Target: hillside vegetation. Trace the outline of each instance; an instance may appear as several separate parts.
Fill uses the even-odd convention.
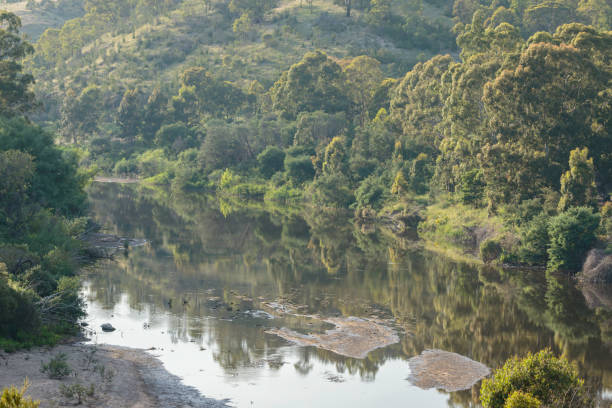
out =
[[[221,1],[88,1],[84,3],[85,15],[67,22],[61,29],[48,29],[40,38],[28,65],[38,79],[35,90],[46,105],[33,118],[60,133],[62,142],[81,147],[81,163],[107,174],[132,175],[178,190],[279,203],[306,202],[324,209],[352,209],[361,221],[385,217],[410,223],[420,219],[420,236],[477,254],[483,261],[547,266],[549,270],[578,271],[589,248],[609,245],[612,205],[607,202],[612,178],[611,6],[595,0],[572,1],[466,0],[422,2],[418,0],[306,1],[241,0]]]
[[[20,346],[52,343],[64,335],[74,332],[76,321],[84,315],[83,303],[79,296],[80,285],[76,273],[87,257],[87,246],[79,239],[88,227],[88,219],[83,217],[86,197],[83,189],[89,176],[78,169],[78,155],[72,150],[58,147],[54,142],[54,137],[22,116],[39,106],[30,88],[34,78],[22,70],[21,60],[33,51],[33,47],[20,36],[20,19],[14,14],[3,11],[0,15],[0,130],[0,348],[11,349]]]

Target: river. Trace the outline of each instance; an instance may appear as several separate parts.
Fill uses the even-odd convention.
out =
[[[256,203],[241,207],[212,197],[192,196],[134,185],[94,183],[90,189],[92,215],[106,233],[146,240],[148,244],[118,252],[112,260],[100,262],[85,275],[84,291],[87,301],[87,320],[94,329],[109,321],[117,330],[111,333],[95,332],[92,342],[148,349],[164,363],[166,369],[206,395],[237,407],[477,407],[478,384],[466,390],[454,392],[421,388],[411,383],[409,359],[429,348],[457,353],[496,369],[509,357],[549,347],[573,361],[593,391],[601,397],[612,398],[612,321],[609,308],[595,295],[586,295],[571,281],[560,277],[547,279],[543,271],[498,270],[457,262],[426,250],[415,239],[395,237],[385,230],[356,227],[348,217],[305,209],[264,209]],[[370,351],[364,359],[286,340],[273,331],[286,330],[299,336],[333,329],[332,321],[349,321],[353,316],[392,330],[397,339]]]

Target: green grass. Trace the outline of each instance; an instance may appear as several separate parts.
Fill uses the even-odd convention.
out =
[[[488,238],[507,233],[500,217],[488,215],[486,208],[476,208],[458,203],[452,203],[444,198],[434,204],[427,206],[422,213],[423,220],[418,227],[419,237],[426,241],[426,248],[442,253],[452,258],[465,260],[480,261],[478,257],[478,247],[484,236]]]

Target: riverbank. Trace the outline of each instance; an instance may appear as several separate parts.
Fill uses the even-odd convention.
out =
[[[40,408],[73,406],[78,403],[78,390],[81,385],[82,406],[113,408],[150,408],[163,406],[216,408],[227,407],[226,402],[205,398],[196,390],[183,384],[179,378],[169,373],[157,358],[143,350],[104,345],[93,345],[78,343],[60,345],[50,348],[38,348],[11,353],[0,352],[0,389],[13,385],[20,387],[26,378],[30,384],[26,395],[41,402]],[[52,358],[63,354],[71,373],[63,379],[51,379],[47,373],[41,373],[41,366],[48,363]]]

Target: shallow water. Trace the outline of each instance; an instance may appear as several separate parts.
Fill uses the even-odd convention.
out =
[[[314,211],[263,211],[255,205],[238,209],[232,203],[197,197],[176,196],[160,190],[150,191],[134,185],[95,184],[91,187],[92,211],[106,233],[147,240],[149,244],[117,253],[114,260],[102,262],[90,271],[83,289],[88,299],[88,321],[95,332],[92,342],[150,349],[168,369],[208,397],[227,399],[236,407],[377,407],[414,406],[423,407],[474,406],[479,387],[452,393],[415,387],[407,379],[411,374],[408,360],[428,348],[456,352],[491,367],[498,367],[507,357],[549,347],[573,360],[597,395],[612,395],[611,321],[609,311],[591,311],[579,289],[566,279],[546,279],[541,271],[498,271],[456,263],[423,249],[412,240],[395,238],[382,231],[364,233],[344,217],[327,215]],[[322,333],[334,327],[323,320],[364,317],[394,330],[400,342],[370,351],[365,359],[350,358],[321,348],[299,346],[268,332],[282,328],[300,333]],[[118,330],[103,334],[98,326],[108,321]]]

